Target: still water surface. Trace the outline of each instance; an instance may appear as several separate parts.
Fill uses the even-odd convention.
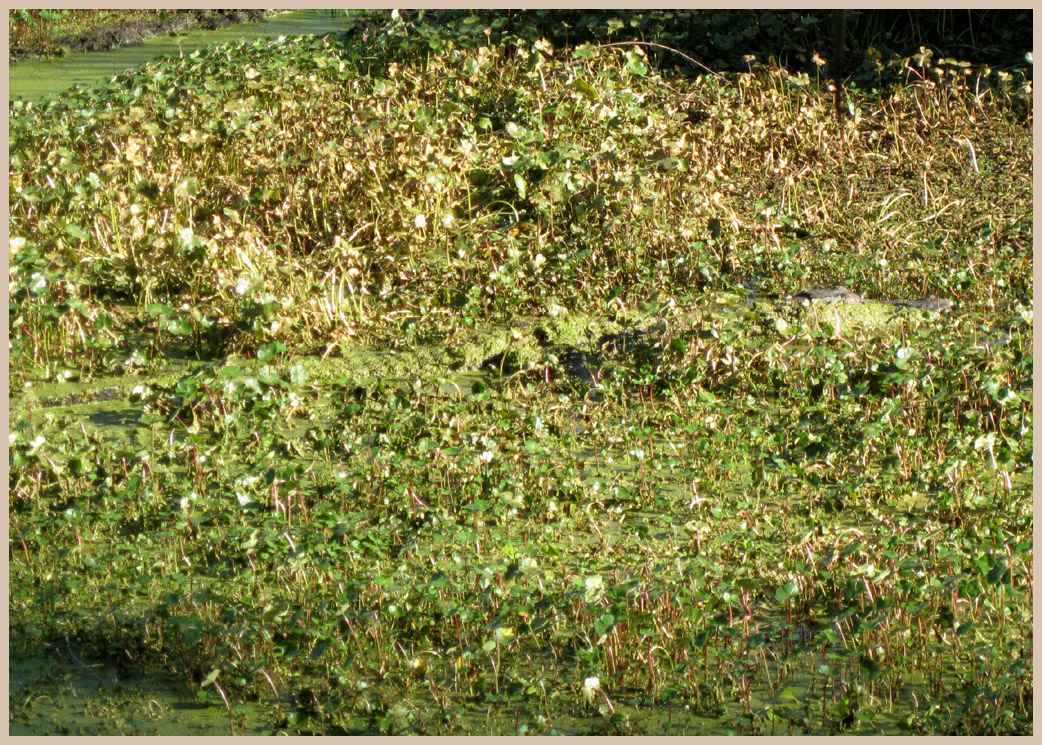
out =
[[[86,52],[48,60],[25,60],[11,65],[9,75],[10,88],[9,98],[36,101],[66,90],[76,84],[98,84],[128,69],[140,66],[164,56],[182,56],[204,47],[240,39],[249,40],[282,36],[321,34],[343,30],[348,18],[344,11],[317,10],[300,10],[278,14],[260,22],[248,22],[213,31],[199,29],[177,34],[157,36],[141,44],[110,50]]]

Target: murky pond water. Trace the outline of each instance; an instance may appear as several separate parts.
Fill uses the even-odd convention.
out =
[[[9,735],[211,735],[232,733],[258,735],[271,733],[270,726],[265,725],[260,703],[252,706],[237,705],[233,724],[224,705],[205,702],[195,696],[184,681],[172,679],[167,673],[125,672],[112,663],[100,664],[82,658],[68,645],[12,654],[9,667]]]
[[[9,72],[9,98],[36,101],[66,90],[76,84],[92,85],[125,71],[165,56],[187,55],[200,48],[240,39],[276,38],[282,36],[321,34],[342,30],[348,18],[344,11],[314,10],[299,10],[276,15],[261,22],[248,22],[213,31],[200,29],[174,35],[157,36],[141,44],[110,50],[87,52],[49,60],[26,60],[11,65]]]

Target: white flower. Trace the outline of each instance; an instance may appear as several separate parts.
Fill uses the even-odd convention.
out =
[[[603,578],[599,575],[593,575],[585,579],[585,586],[584,599],[586,603],[593,604],[598,603],[604,596],[606,589],[603,582]]]
[[[415,218],[414,223],[416,228],[426,228],[427,224],[425,215],[421,214],[417,214]]]
[[[585,679],[583,685],[582,692],[587,701],[592,702],[596,691],[599,690],[600,684],[599,678],[592,676]]]

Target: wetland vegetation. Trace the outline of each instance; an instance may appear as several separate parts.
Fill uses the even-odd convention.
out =
[[[454,14],[360,17],[352,33],[228,44],[160,62],[39,104],[12,102],[10,112],[10,646],[13,657],[58,656],[138,680],[176,684],[221,714],[221,732],[578,734],[817,733],[1027,734],[1032,732],[1032,155],[1030,67],[868,51],[846,90],[840,122],[821,67],[792,71],[769,59],[744,58],[741,70],[709,72],[664,49],[627,43],[622,20],[600,43],[566,44],[508,16]],[[839,285],[873,302],[828,306],[798,302],[802,290]],[[21,685],[10,701],[12,724],[41,719],[41,691]],[[112,732],[113,715],[96,707],[81,732]],[[951,302],[933,311],[881,302],[930,296]]]
[[[260,20],[270,11],[250,10],[167,10],[35,9],[11,9],[9,13],[9,58],[11,62],[28,58],[44,58],[91,50],[108,49],[129,44],[139,43],[153,36],[163,34],[177,35],[187,29],[200,28],[214,29],[248,20]]]

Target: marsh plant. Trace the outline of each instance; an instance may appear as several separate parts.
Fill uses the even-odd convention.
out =
[[[849,89],[847,116],[837,123],[824,82],[752,59],[743,73],[680,75],[636,45],[561,47],[512,35],[465,16],[452,26],[399,18],[345,35],[226,45],[163,62],[41,105],[11,104],[11,259],[10,610],[15,648],[74,641],[82,658],[114,654],[128,667],[161,666],[231,717],[248,701],[267,701],[274,730],[303,733],[838,733],[1025,734],[1032,731],[1032,293],[1031,130],[1017,101],[1030,100],[1030,77],[921,55],[874,61],[874,84]],[[839,324],[798,309],[762,314],[750,300],[840,283],[870,298],[946,297],[955,305],[942,315],[910,309],[879,330]],[[119,405],[99,415],[99,383],[115,376]],[[500,346],[468,357],[474,339],[496,337]]]

